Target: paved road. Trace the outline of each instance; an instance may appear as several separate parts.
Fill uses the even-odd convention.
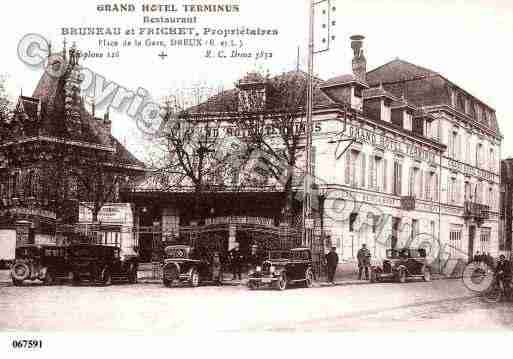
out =
[[[307,289],[302,288],[290,289],[284,292],[269,290],[250,291],[242,286],[183,288],[166,288],[157,284],[115,285],[110,287],[64,286],[47,287],[39,285],[19,287],[0,285],[0,330],[53,331],[114,331],[149,332],[158,334],[209,331],[257,332],[262,331],[295,331],[383,330],[394,329],[400,330],[501,329],[511,329],[513,325],[513,306],[510,302],[492,305],[484,303],[465,288],[459,280],[438,280],[430,283],[421,282],[338,286]]]

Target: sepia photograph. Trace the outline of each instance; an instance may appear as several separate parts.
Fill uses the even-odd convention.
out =
[[[19,1],[2,3],[2,56],[0,60],[0,336],[3,353],[43,353],[62,344],[79,353],[85,337],[95,351],[115,354],[122,345],[126,353],[154,345],[170,355],[196,357],[216,354],[211,345],[224,352],[223,342],[233,342],[233,357],[257,355],[247,348],[267,346],[263,355],[297,357],[342,353],[336,346],[347,346],[349,355],[361,355],[362,347],[369,346],[369,356],[408,355],[436,339],[451,347],[449,335],[457,335],[472,357],[486,356],[486,344],[472,351],[473,338],[500,342],[506,352],[513,327],[513,133],[512,71],[513,3],[508,0],[272,0],[85,1]],[[400,354],[403,341],[411,346]]]

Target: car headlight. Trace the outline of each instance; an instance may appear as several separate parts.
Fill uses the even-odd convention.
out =
[[[250,276],[254,274],[254,271],[253,270],[249,270],[248,275]]]
[[[262,270],[261,266],[257,266],[256,269],[257,272],[260,272]]]
[[[274,267],[276,266],[270,266],[270,272],[273,273],[274,273],[276,268]]]

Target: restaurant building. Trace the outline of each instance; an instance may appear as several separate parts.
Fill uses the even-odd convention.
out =
[[[363,37],[355,36],[351,44],[354,54],[352,61],[353,73],[316,81],[313,114],[313,172],[316,191],[314,208],[315,238],[323,252],[329,246],[335,246],[341,260],[353,260],[363,242],[369,247],[374,259],[383,258],[387,249],[410,245],[430,245],[430,256],[443,258],[445,265],[452,263],[444,270],[453,270],[456,263],[466,261],[478,250],[495,256],[498,252],[500,172],[499,164],[502,136],[499,130],[494,109],[439,73],[400,59],[393,60],[368,72],[363,51]],[[206,232],[215,223],[225,225],[215,235],[224,240],[228,249],[236,241],[243,241],[249,231],[242,225],[251,223],[251,233],[273,233],[261,229],[291,228],[282,224],[283,193],[272,181],[252,190],[236,191],[226,187],[221,191],[206,191],[202,201],[203,214],[201,224],[189,217],[191,195],[186,189],[165,190],[147,183],[124,194],[124,200],[135,204],[141,224],[160,226],[163,234],[179,234],[182,227],[199,226]],[[252,75],[242,80],[237,87],[209,100],[201,110],[215,116],[218,103],[233,103],[233,117],[240,110],[245,91],[259,90],[264,103],[272,102],[266,79]],[[302,181],[298,178],[294,183],[297,201],[294,213],[301,228]],[[281,76],[306,79],[306,73],[294,71]],[[224,113],[223,120],[230,129],[230,121]],[[228,135],[237,136],[235,126]],[[260,240],[256,234],[249,242]]]

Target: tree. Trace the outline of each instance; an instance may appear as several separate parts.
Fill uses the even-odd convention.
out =
[[[306,122],[305,111],[307,96],[307,74],[299,71],[294,71],[271,78],[257,73],[249,74],[238,83],[239,93],[239,115],[235,117],[235,123],[242,129],[247,130],[248,136],[242,138],[253,151],[252,157],[256,158],[260,161],[263,175],[281,184],[284,195],[284,219],[290,222],[293,205],[293,186],[303,177],[304,172],[299,165],[299,160],[304,153]],[[316,87],[319,81],[314,81]]]

